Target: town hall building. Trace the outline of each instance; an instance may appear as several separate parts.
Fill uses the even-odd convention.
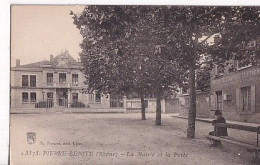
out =
[[[52,55],[50,55],[50,60],[46,60],[38,62],[22,65],[20,64],[20,60],[16,60],[16,66],[11,68],[11,109],[29,109],[46,107],[49,108],[82,107],[96,107],[103,108],[110,107],[109,96],[104,96],[97,92],[90,94],[86,93],[85,77],[83,71],[83,66],[81,62],[76,61],[73,57],[69,55],[68,51],[66,51],[55,57]]]

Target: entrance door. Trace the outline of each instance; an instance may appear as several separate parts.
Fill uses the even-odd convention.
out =
[[[53,107],[53,93],[52,92],[48,92],[47,95],[47,107],[49,108]]]
[[[66,106],[67,108],[68,104],[68,94],[67,89],[57,89],[57,100],[58,106]]]

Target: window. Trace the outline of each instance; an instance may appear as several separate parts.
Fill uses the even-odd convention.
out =
[[[241,88],[241,96],[240,101],[241,103],[240,108],[241,106],[241,111],[250,111],[251,103],[251,88],[249,87],[245,87]]]
[[[47,73],[47,85],[52,85],[53,83],[53,73]]]
[[[78,101],[78,93],[73,93],[72,95],[72,99],[73,103],[77,103]]]
[[[72,84],[77,86],[78,84],[78,74],[72,74]]]
[[[36,75],[30,75],[30,87],[36,87]]]
[[[96,92],[95,97],[95,101],[96,103],[100,103],[101,101],[101,96],[100,92]]]
[[[59,83],[66,83],[66,73],[59,73]]]
[[[22,87],[28,87],[29,85],[28,79],[28,75],[22,75]]]
[[[27,75],[22,75],[22,87],[28,87],[28,86],[32,87],[36,87],[36,75],[30,75],[30,82],[29,81],[28,82],[29,76]],[[30,83],[30,85],[28,84]]]
[[[22,92],[22,102],[28,102],[28,93],[26,92]]]
[[[36,102],[36,93],[35,92],[31,92],[30,95],[30,101],[32,102]]]
[[[222,110],[222,91],[218,91],[216,92],[217,100],[217,108],[216,106],[217,110],[223,111]]]

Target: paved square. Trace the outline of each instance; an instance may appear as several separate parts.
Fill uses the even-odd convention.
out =
[[[120,165],[125,164],[194,164],[229,164],[249,164],[247,152],[239,149],[240,154],[235,153],[229,146],[225,146],[221,149],[209,148],[209,142],[203,137],[214,128],[208,123],[196,122],[196,138],[191,140],[186,139],[187,120],[183,119],[174,118],[169,114],[162,114],[162,126],[154,126],[155,114],[151,113],[147,114],[147,120],[144,121],[140,120],[141,114],[134,113],[126,114],[72,114],[58,113],[54,114],[11,114],[11,121],[10,135],[11,145],[10,150],[11,156],[11,164],[27,165],[34,164],[70,164],[116,164]],[[36,138],[33,144],[27,143],[27,132],[34,132]],[[33,141],[31,136],[29,140]]]

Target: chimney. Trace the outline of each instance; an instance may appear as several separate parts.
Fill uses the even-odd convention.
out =
[[[19,67],[20,65],[20,60],[18,59],[16,59],[16,67]]]
[[[50,61],[52,61],[54,56],[51,54],[50,55]]]

